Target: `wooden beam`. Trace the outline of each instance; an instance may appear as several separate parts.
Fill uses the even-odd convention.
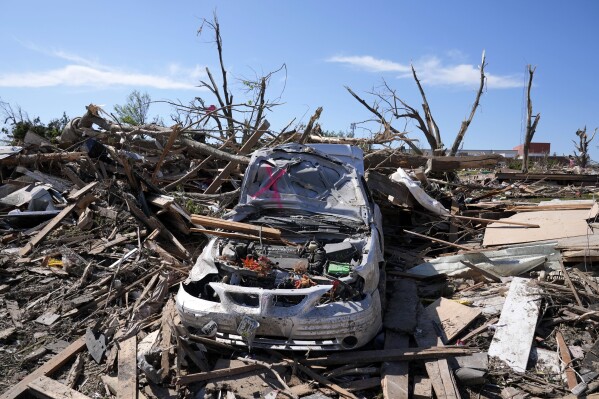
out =
[[[467,247],[457,244],[425,235],[408,230],[403,229],[403,232],[417,237],[426,239],[435,242],[443,244],[460,249],[467,251],[471,251],[473,249],[468,247]]]
[[[63,366],[75,355],[84,349],[86,346],[84,337],[81,337],[72,343],[61,352],[37,369],[23,378],[20,382],[10,388],[0,396],[0,399],[15,399],[18,397],[28,389],[28,384],[40,377],[50,375],[58,370]]]
[[[450,171],[462,169],[477,168],[496,165],[504,158],[498,154],[493,154],[474,156],[422,156],[403,153],[391,150],[384,150],[371,153],[365,156],[364,160],[366,169],[370,169],[380,167],[390,167],[395,168],[399,167],[408,168],[426,167],[428,163],[432,171]]]
[[[473,353],[472,349],[463,347],[439,346],[433,346],[429,347],[409,348],[345,352],[333,353],[326,357],[306,359],[300,362],[306,365],[327,365],[372,363],[388,361],[405,361],[425,359],[438,359],[452,357],[469,355]]]
[[[87,156],[87,154],[83,152],[71,152],[67,153],[51,153],[45,154],[21,155],[19,154],[12,156],[6,158],[0,159],[0,165],[16,165],[35,164],[43,162],[51,162],[56,161],[61,162],[76,161],[83,157]]]
[[[567,270],[566,270],[562,260],[560,259],[559,261],[561,270],[564,276],[564,278],[567,284],[571,290],[575,298],[578,305],[579,306],[584,307],[584,306],[578,294],[577,290],[572,281]]]
[[[453,372],[449,366],[447,359],[442,359],[434,360],[425,360],[425,367],[435,393],[437,398],[450,399],[457,399],[461,397],[457,388]],[[442,343],[435,326],[422,305],[420,304],[418,316],[418,329],[422,332],[414,336],[419,346],[429,346],[440,345],[442,348]]]
[[[557,330],[556,335],[556,339],[561,359],[565,364],[566,369],[565,370],[568,387],[571,390],[575,388],[577,384],[576,374],[572,367],[572,359],[567,345],[561,332]]]
[[[481,218],[475,217],[471,217],[459,215],[454,215],[452,214],[447,217],[463,220],[477,221],[483,223],[492,223],[503,224],[533,228],[538,228],[541,227],[537,224],[526,223],[522,222],[518,222],[506,220],[498,220]]]
[[[37,398],[44,399],[89,399],[91,398],[57,381],[45,376],[41,376],[28,383],[29,392]]]
[[[256,370],[264,369],[264,366],[256,364],[252,364],[243,366],[216,370],[207,372],[203,372],[192,374],[184,375],[177,378],[176,383],[178,385],[186,385],[195,382],[205,381],[218,379],[237,375]]]
[[[203,227],[218,228],[225,230],[248,234],[256,236],[262,236],[263,238],[280,239],[281,237],[281,231],[277,229],[273,228],[260,226],[217,218],[194,214],[190,216],[192,223]]]
[[[137,398],[138,391],[137,386],[137,339],[135,335],[120,343],[120,349],[118,353],[118,384],[117,399],[133,399]]]
[[[384,362],[382,366],[381,377],[380,381],[382,388],[384,398],[389,399],[409,399],[409,364],[406,360],[402,362]],[[409,347],[409,335],[398,333],[388,330],[385,332],[385,349],[400,349]]]
[[[19,255],[23,257],[30,253],[36,245],[38,245],[53,229],[59,225],[62,220],[66,217],[79,205],[79,201],[84,199],[82,197],[97,185],[97,182],[92,182],[85,187],[79,190],[69,198],[77,201],[66,207],[57,215],[39,232],[23,247],[19,250]]]
[[[315,372],[308,367],[298,363],[296,363],[297,368],[302,372],[319,383],[326,386],[339,394],[344,397],[351,399],[357,399],[357,397],[353,394],[347,390],[332,382],[326,378]]]
[[[239,150],[238,153],[240,155],[244,155],[248,154],[257,143],[262,135],[267,131],[271,124],[265,120],[260,126],[246,141]],[[220,187],[222,183],[239,164],[238,162],[230,161],[220,173],[215,177],[213,181],[210,185],[204,192],[204,194],[212,194],[216,192]]]

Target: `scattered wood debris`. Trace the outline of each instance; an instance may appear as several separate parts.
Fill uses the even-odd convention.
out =
[[[0,163],[0,378],[1,399],[16,398],[27,392],[42,397],[239,398],[346,398],[369,397],[404,398],[514,397],[583,395],[599,390],[599,283],[594,265],[599,259],[599,236],[594,231],[599,208],[591,196],[598,191],[599,174],[592,170],[574,176],[569,169],[530,174],[485,170],[501,161],[497,155],[469,157],[417,156],[395,150],[378,148],[376,141],[353,139],[346,142],[365,146],[366,181],[384,219],[386,267],[380,281],[385,325],[379,336],[365,347],[348,352],[283,352],[234,346],[216,340],[212,332],[184,327],[172,299],[179,284],[186,279],[208,236],[281,243],[281,229],[224,220],[220,217],[234,205],[251,152],[278,141],[298,139],[316,143],[344,141],[319,136],[317,127],[273,138],[266,119],[255,124],[243,143],[208,144],[178,126],[167,128],[157,126],[123,127],[104,119],[92,105],[86,114],[69,124],[63,140],[73,146],[55,146],[28,133],[24,145],[4,151]]]

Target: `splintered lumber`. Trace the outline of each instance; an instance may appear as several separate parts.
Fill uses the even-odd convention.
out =
[[[59,225],[62,220],[66,217],[79,205],[79,200],[83,198],[81,197],[95,187],[99,183],[95,182],[92,182],[85,187],[79,190],[70,198],[77,201],[67,206],[57,215],[23,247],[19,250],[19,255],[23,257],[30,253],[36,245],[40,243],[51,231]]]
[[[494,282],[501,283],[501,278],[497,275],[474,264],[473,263],[466,260],[461,260],[460,262],[471,269],[490,279],[490,280]]]
[[[449,365],[447,359],[440,359],[436,360],[432,359],[425,361],[425,367],[435,393],[437,398],[458,399],[460,396],[452,370]],[[430,346],[439,345],[440,349],[444,349],[441,339],[438,337],[436,328],[422,305],[420,305],[418,317],[418,334],[414,335],[416,341],[419,346]]]
[[[560,259],[559,261],[561,270],[565,280],[567,284],[570,288],[579,306],[583,307],[583,304],[573,283],[570,277],[568,272],[565,268],[562,260]]]
[[[538,228],[541,227],[537,224],[521,222],[505,220],[498,220],[482,218],[475,217],[471,217],[459,215],[453,215],[447,215],[449,217],[461,220],[465,220],[476,221],[484,223],[493,223],[510,225],[527,227],[532,228]]]
[[[446,345],[458,337],[460,333],[482,313],[482,309],[469,307],[448,299],[441,297],[433,303],[426,307],[426,312],[429,317],[440,329],[443,341]]]
[[[135,335],[120,343],[120,349],[118,355],[118,382],[117,399],[137,398],[138,389],[137,388],[137,339]]]
[[[250,153],[252,149],[258,142],[261,136],[267,131],[270,126],[269,122],[265,120],[260,126],[246,141],[239,150],[237,154],[244,155]],[[204,194],[212,194],[216,192],[220,187],[222,183],[239,164],[239,163],[234,161],[230,161],[220,173],[215,177],[213,181],[210,185],[204,192]]]
[[[357,399],[357,397],[353,394],[347,390],[332,382],[326,378],[310,369],[310,368],[299,363],[297,363],[296,366],[299,370],[310,377],[316,381],[320,384],[324,385],[336,392],[342,396],[351,399]]]
[[[370,170],[365,173],[365,179],[370,190],[378,192],[389,197],[390,202],[396,205],[411,208],[414,206],[414,200],[412,195],[406,186],[389,179],[386,175]]]
[[[37,369],[26,376],[18,383],[5,392],[0,397],[0,399],[15,399],[25,392],[27,390],[30,383],[42,376],[46,376],[50,375],[58,370],[63,366],[75,355],[84,349],[86,345],[84,337],[82,337],[72,343],[61,352]]]
[[[237,375],[246,373],[252,371],[264,369],[264,366],[256,364],[244,365],[246,366],[235,367],[191,374],[185,375],[180,376],[176,381],[176,385],[186,385],[195,382],[214,380]]]
[[[200,215],[192,214],[191,219],[192,223],[203,227],[218,228],[229,231],[238,232],[253,235],[259,237],[268,238],[277,240],[281,240],[281,231],[277,229],[268,227],[258,226],[250,224],[238,222]],[[194,232],[194,229],[190,230]]]
[[[65,162],[76,161],[85,156],[87,156],[87,154],[83,152],[69,152],[67,153],[55,153],[24,155],[19,155],[11,156],[6,158],[0,159],[0,165],[18,165],[35,164],[43,162],[55,162],[53,161]]]
[[[425,359],[435,359],[460,356],[464,356],[472,354],[472,349],[463,347],[456,347],[433,346],[427,347],[377,350],[334,353],[326,357],[308,359],[300,361],[304,364],[309,365],[326,365],[376,363],[387,361],[407,361]]]
[[[153,173],[151,179],[152,183],[156,183],[156,177],[166,157],[179,134],[181,130],[179,124],[172,127],[172,131],[165,146],[164,147],[160,157],[156,165]]]
[[[199,142],[185,137],[181,137],[180,141],[185,145],[201,154],[211,156],[218,159],[222,159],[246,165],[249,164],[250,158],[245,156],[235,155],[228,153],[213,147],[210,145]]]
[[[575,388],[577,384],[576,374],[572,367],[572,359],[567,345],[561,332],[557,330],[556,335],[556,339],[561,359],[564,363],[566,368],[566,377],[569,389],[571,390]]]
[[[417,375],[414,379],[413,399],[432,399],[432,385],[430,379],[421,377]]]
[[[494,166],[504,158],[498,154],[492,154],[473,156],[423,156],[403,154],[397,151],[383,150],[366,155],[364,160],[366,169],[370,169],[380,167],[394,167],[411,168],[424,167],[428,166],[432,171],[446,172],[460,169],[477,168],[490,166]]]
[[[409,388],[409,362],[383,362],[381,373],[381,384],[384,398],[391,399],[407,399]],[[385,349],[396,349],[407,348],[409,345],[409,335],[398,333],[387,330],[385,334]]]
[[[408,230],[403,229],[403,232],[413,236],[426,239],[435,242],[443,244],[467,251],[471,251],[473,249],[468,247],[453,243],[443,240],[425,235]]]
[[[489,356],[496,357],[504,362],[516,372],[525,372],[531,348],[540,308],[539,299],[539,291],[534,281],[523,278],[515,277],[510,284],[509,290],[500,317],[497,328],[488,351]]]
[[[45,376],[40,376],[29,383],[28,386],[30,393],[34,396],[41,399],[90,399],[89,397],[57,381]]]

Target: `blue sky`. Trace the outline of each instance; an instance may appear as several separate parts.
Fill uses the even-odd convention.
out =
[[[267,116],[274,131],[282,128],[294,118],[305,123],[318,106],[324,107],[320,122],[326,130],[348,130],[351,123],[368,119],[371,115],[344,90],[344,84],[369,100],[368,92],[385,80],[407,102],[416,107],[421,103],[415,82],[405,71],[412,62],[419,73],[446,146],[450,146],[474,99],[478,78],[477,67],[484,49],[487,57],[488,88],[466,136],[465,148],[509,149],[520,143],[523,129],[525,68],[527,64],[537,65],[532,96],[534,111],[542,114],[534,141],[549,142],[556,153],[572,153],[576,129],[586,125],[590,131],[599,126],[599,59],[596,24],[599,13],[598,1],[368,1],[196,1],[160,2],[156,1],[50,2],[43,1],[27,2],[6,0],[2,2],[3,17],[0,26],[0,98],[46,121],[65,112],[72,117],[82,114],[87,103],[101,104],[110,112],[114,104],[122,104],[133,89],[149,92],[154,100],[179,100],[186,102],[196,96],[210,98],[208,93],[196,89],[200,79],[205,78],[205,66],[217,73],[216,49],[207,33],[196,35],[203,17],[210,18],[216,9],[222,29],[225,62],[232,78],[252,77],[278,68],[285,62],[288,71],[273,77],[268,96],[284,103]],[[167,123],[170,110],[158,104],[152,106],[149,114],[160,114]],[[426,147],[426,142],[413,124],[405,128]],[[591,157],[599,161],[599,139],[591,145]],[[239,84],[232,87],[237,98],[244,98]]]

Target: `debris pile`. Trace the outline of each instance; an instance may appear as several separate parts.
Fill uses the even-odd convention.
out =
[[[364,347],[347,351],[296,351],[253,348],[216,340],[217,322],[207,323],[200,329],[182,323],[174,298],[178,285],[186,280],[209,237],[221,237],[220,261],[231,269],[251,274],[253,288],[314,289],[326,278],[332,289],[331,299],[347,301],[362,294],[340,276],[348,275],[356,244],[305,242],[296,250],[283,225],[272,227],[221,219],[222,214],[236,203],[251,152],[286,141],[333,142],[315,134],[285,134],[264,140],[269,124],[265,121],[241,144],[229,142],[219,147],[207,143],[200,130],[190,135],[183,127],[123,126],[102,119],[98,108],[90,104],[85,115],[70,122],[56,146],[30,131],[20,147],[3,147],[0,157],[2,184],[0,188],[0,386],[1,398],[15,398],[27,391],[54,397],[120,397],[269,398],[378,397],[394,398],[455,397],[573,397],[599,390],[597,362],[599,284],[592,264],[599,259],[599,240],[593,232],[599,207],[590,196],[598,189],[596,175],[546,174],[539,177],[469,169],[496,166],[499,157],[422,157],[391,150],[372,150],[374,143],[337,139],[335,143],[365,144],[365,181],[383,215],[385,265],[378,284],[384,314],[382,332]],[[266,281],[284,267],[245,245],[234,244],[239,240],[279,244],[280,251],[293,246],[293,266],[293,279]],[[237,329],[249,345],[256,329],[250,316]],[[315,234],[335,235],[348,226],[337,226]],[[301,302],[289,296],[288,308]],[[271,173],[269,186],[277,182]]]

